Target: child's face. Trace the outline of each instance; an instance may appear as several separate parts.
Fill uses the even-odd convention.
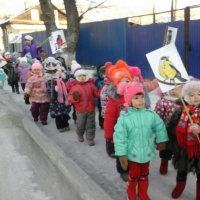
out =
[[[145,107],[145,99],[143,94],[138,94],[134,95],[131,101],[133,107],[138,108],[136,109],[141,109]]]
[[[176,88],[178,89],[173,89],[169,90],[169,96],[176,98],[178,98],[180,93],[181,87]]]
[[[86,80],[86,75],[80,75],[77,77],[80,82],[85,82]]]
[[[21,62],[21,66],[24,66],[22,67],[26,66],[26,62]]]
[[[102,75],[103,80],[106,76],[106,74],[102,74]]]
[[[130,80],[127,78],[123,78],[120,80],[120,84],[122,82],[130,83]]]
[[[139,82],[140,81],[138,76],[134,76],[132,77],[134,82]]]
[[[32,72],[37,75],[39,75],[40,71],[39,69],[33,69]]]
[[[190,93],[188,99],[190,105],[192,105],[196,106],[200,104],[200,91],[194,91]]]

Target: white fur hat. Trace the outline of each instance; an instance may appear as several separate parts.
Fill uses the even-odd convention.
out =
[[[81,68],[81,65],[77,63],[77,61],[76,60],[72,60],[71,65],[71,71],[73,75],[74,73],[77,68]]]
[[[27,58],[25,57],[20,57],[19,60],[20,63],[25,62],[27,63]]]
[[[181,94],[183,98],[184,96],[184,100],[189,103],[188,100],[189,102],[188,97],[189,99],[189,94],[194,91],[200,91],[200,81],[189,81],[191,82],[187,82],[183,87],[181,91]]]
[[[29,41],[33,40],[33,37],[29,35],[27,35],[23,38],[25,38],[25,40],[31,40]]]

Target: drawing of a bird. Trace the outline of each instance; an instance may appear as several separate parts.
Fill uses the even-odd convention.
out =
[[[164,78],[165,79],[164,81],[168,80],[169,78],[170,82],[174,80],[175,78],[182,82],[186,82],[187,81],[186,79],[182,77],[181,73],[176,69],[174,65],[169,59],[169,58],[170,57],[164,56],[160,58],[159,67],[159,72],[160,76]]]

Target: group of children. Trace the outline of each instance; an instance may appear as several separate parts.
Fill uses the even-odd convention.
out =
[[[38,60],[32,64],[31,69],[28,73],[26,82],[23,86],[25,98],[29,98],[31,105],[31,112],[35,122],[40,119],[43,125],[47,125],[47,118],[49,111],[52,118],[55,118],[56,127],[60,132],[69,131],[69,113],[73,104],[76,127],[77,138],[80,143],[84,142],[84,134],[89,146],[95,145],[95,98],[100,98],[100,113],[103,123],[101,126],[104,130],[105,145],[107,154],[111,157],[116,159],[117,170],[123,180],[127,182],[127,198],[130,200],[150,200],[148,193],[149,179],[148,181],[150,161],[156,157],[156,149],[159,151],[161,160],[160,171],[162,175],[166,174],[168,170],[168,161],[172,159],[172,163],[177,172],[176,185],[172,193],[172,198],[178,198],[182,193],[186,184],[187,176],[188,172],[193,172],[197,174],[196,200],[200,200],[200,143],[199,139],[200,127],[200,82],[196,81],[191,81],[186,83],[180,87],[162,94],[161,98],[157,103],[154,110],[151,109],[150,99],[147,93],[158,87],[158,83],[156,79],[145,82],[138,67],[128,66],[126,62],[120,60],[114,65],[110,62],[106,62],[100,70],[103,83],[97,89],[93,78],[89,78],[87,70],[80,66],[76,61],[72,61],[70,76],[62,66],[64,64],[52,57],[44,59],[43,66]],[[17,72],[21,74],[19,66]],[[21,67],[24,64],[21,60]]]

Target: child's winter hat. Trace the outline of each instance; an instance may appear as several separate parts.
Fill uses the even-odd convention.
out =
[[[73,75],[74,73],[77,68],[81,68],[81,65],[77,63],[77,61],[76,60],[72,60],[71,65],[71,71]]]
[[[128,78],[130,81],[131,83],[132,79],[132,78],[128,70],[128,66],[127,63],[122,60],[118,60],[116,64],[112,67],[108,69],[108,74],[109,78],[113,81],[114,85],[117,86],[121,79],[124,78]]]
[[[184,99],[188,104],[189,102],[188,103],[189,99],[189,94],[194,91],[200,91],[200,81],[189,81],[191,82],[187,82],[183,87],[181,91],[182,98],[183,96],[184,98]]]
[[[32,70],[37,69],[42,70],[43,67],[41,63],[37,60],[36,60],[31,67]]]
[[[27,58],[25,57],[20,57],[19,60],[20,63],[25,62],[27,63]]]
[[[81,67],[77,68],[74,72],[74,77],[77,77],[81,75],[87,75],[87,72],[84,68]]]
[[[124,95],[124,102],[125,100],[124,106],[131,106],[131,101],[134,95],[138,94],[139,93],[143,93],[141,94],[145,95],[145,93],[142,87],[139,83],[133,82],[129,84],[128,84],[125,82],[121,82],[117,87],[117,93],[121,95]]]
[[[141,74],[141,69],[140,71],[139,67],[135,66],[134,67],[130,66],[129,67],[128,69],[131,76],[131,77],[138,76],[139,77],[139,81],[142,82],[143,82],[143,78]]]

